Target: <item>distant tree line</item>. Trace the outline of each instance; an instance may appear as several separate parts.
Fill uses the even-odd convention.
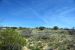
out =
[[[41,27],[36,27],[36,29],[42,30],[47,29],[58,30],[59,29],[70,30],[75,30],[75,27],[71,28],[61,28],[57,26],[53,26],[52,28],[48,27],[40,26]],[[29,29],[31,28],[21,27],[0,27],[0,29]]]

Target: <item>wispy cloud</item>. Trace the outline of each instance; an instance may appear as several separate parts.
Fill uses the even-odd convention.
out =
[[[29,10],[30,9],[31,10],[33,14],[45,24],[46,24],[50,23],[45,19],[47,18],[45,18],[39,14],[36,10],[29,6],[27,6]],[[21,1],[15,1],[16,3],[20,5],[20,9],[21,11],[13,12],[12,15],[16,15],[17,16],[18,14],[18,17],[21,13],[22,12],[22,13],[26,11],[25,4],[20,2]]]
[[[39,25],[39,22],[43,24],[47,26],[48,25],[64,25],[65,22],[65,25],[72,25],[70,24],[74,23],[74,19],[75,17],[72,17],[71,19],[71,12],[75,11],[75,6],[74,2],[73,4],[74,0],[1,0],[0,1],[2,1],[1,8],[0,6],[1,9],[0,10],[3,12],[0,12],[2,17],[3,15],[6,19],[6,15],[8,17],[8,21],[12,16],[12,19],[14,19],[14,17],[18,19],[23,18],[27,19],[25,18],[30,19],[31,18],[30,22],[32,23],[36,23],[34,21],[37,21],[35,20],[36,19],[32,20],[32,18],[37,18],[41,21],[36,20],[39,21],[37,22]],[[10,25],[11,20],[9,23]],[[18,18],[19,17],[21,18]]]

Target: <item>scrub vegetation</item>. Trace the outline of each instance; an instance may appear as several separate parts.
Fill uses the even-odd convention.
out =
[[[75,29],[74,28],[70,29],[66,28],[60,28],[57,26],[52,27],[54,28],[48,28],[44,27],[40,26],[42,27],[30,28],[26,28],[18,27],[20,28],[14,27],[0,27],[0,50],[75,50]]]

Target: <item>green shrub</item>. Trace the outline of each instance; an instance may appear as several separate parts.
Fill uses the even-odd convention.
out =
[[[0,49],[3,50],[21,50],[21,47],[25,45],[25,39],[18,33],[14,30],[4,30],[0,32]]]

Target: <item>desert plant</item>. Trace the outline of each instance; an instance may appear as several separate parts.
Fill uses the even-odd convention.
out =
[[[25,45],[25,38],[22,37],[19,33],[14,30],[10,30],[12,29],[8,30],[4,30],[0,32],[0,49],[3,50],[21,50],[21,47]]]

